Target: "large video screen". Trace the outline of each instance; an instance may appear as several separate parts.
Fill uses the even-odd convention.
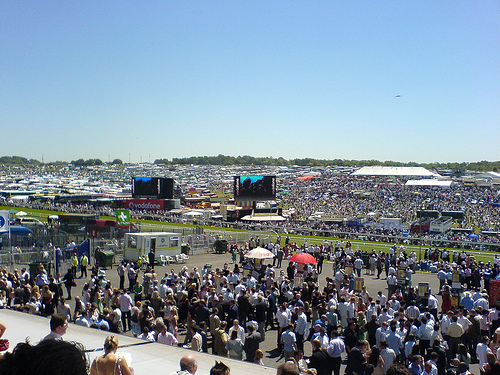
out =
[[[162,199],[173,199],[173,179],[169,178],[149,177],[134,177],[132,183],[133,188],[132,193],[132,198],[148,197],[152,197]]]
[[[276,198],[276,176],[234,176],[234,196],[235,200],[272,200]]]

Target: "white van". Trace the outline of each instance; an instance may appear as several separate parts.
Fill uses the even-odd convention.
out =
[[[31,217],[22,217],[20,218],[16,218],[15,220],[15,224],[18,225],[24,226],[30,228],[41,228],[45,227],[45,224],[41,221],[35,218]]]

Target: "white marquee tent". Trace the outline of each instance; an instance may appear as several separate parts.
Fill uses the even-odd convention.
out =
[[[351,174],[353,176],[408,176],[431,177],[440,177],[440,175],[430,171],[422,167],[399,167],[377,166],[367,166],[359,169]]]

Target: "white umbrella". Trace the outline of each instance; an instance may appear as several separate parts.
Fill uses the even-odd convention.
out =
[[[23,211],[20,211],[15,214],[16,217],[27,216],[27,213]]]
[[[245,255],[246,258],[252,258],[269,259],[274,258],[274,254],[270,251],[266,249],[261,247],[258,247],[253,249],[247,253]]]

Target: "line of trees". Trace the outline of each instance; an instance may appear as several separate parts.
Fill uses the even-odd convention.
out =
[[[102,160],[98,159],[90,159],[86,160],[82,159],[77,160],[69,162],[75,166],[97,166],[106,164]],[[120,159],[115,159],[111,162],[107,164],[115,165],[123,165],[123,161]]]
[[[174,165],[172,164],[217,165],[262,165],[285,166],[291,166],[295,165],[302,166],[320,167],[331,166],[358,167],[369,166],[385,166],[408,167],[423,167],[429,169],[447,169],[463,171],[467,170],[484,171],[498,171],[500,168],[500,161],[491,162],[489,161],[453,163],[422,163],[410,162],[406,163],[393,161],[363,160],[353,160],[335,159],[329,160],[308,158],[287,160],[281,157],[277,158],[271,157],[254,157],[246,155],[234,157],[220,154],[216,156],[196,156],[184,158],[162,159],[155,160],[155,164]]]
[[[406,163],[393,161],[363,160],[355,160],[333,159],[329,160],[308,158],[287,160],[282,157],[255,157],[246,155],[234,157],[220,154],[216,156],[196,156],[184,158],[162,159],[156,159],[154,163],[160,165],[173,165],[177,164],[188,165],[192,164],[197,165],[242,165],[299,166],[319,167],[336,166],[351,167],[378,166],[423,167],[429,169],[449,169],[455,171],[463,171],[467,170],[482,171],[493,171],[497,172],[500,168],[500,161],[486,161],[454,163],[422,163],[410,162]],[[44,165],[39,160],[16,156],[2,156],[0,159],[0,165],[13,165],[36,166]],[[68,163],[77,166],[97,166],[106,164],[117,165],[123,165],[122,159],[114,159],[111,163],[106,163],[99,159],[78,159]],[[45,163],[45,165],[64,164],[69,164],[65,162],[56,162],[52,163]]]
[[[1,157],[0,158],[0,164],[11,165],[37,165],[41,164],[38,160],[34,159],[28,159],[24,157],[16,156],[3,156]]]

